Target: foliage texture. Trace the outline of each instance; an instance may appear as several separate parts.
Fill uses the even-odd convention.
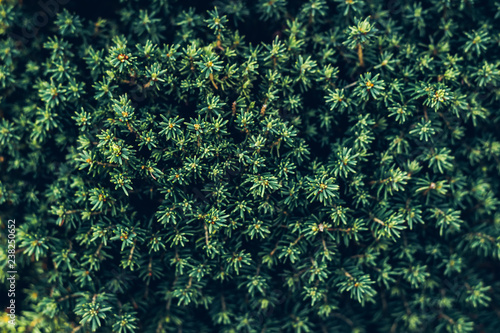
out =
[[[0,157],[1,279],[5,282],[7,267],[7,218],[17,220],[18,316],[16,327],[9,326],[6,313],[0,319],[2,332],[432,332],[495,332],[500,324],[500,102],[500,4],[492,1],[438,0],[409,1],[311,0],[208,1],[122,0],[96,2],[0,0]]]

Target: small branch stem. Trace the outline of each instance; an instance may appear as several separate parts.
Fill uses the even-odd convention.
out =
[[[360,44],[358,44],[357,49],[358,57],[360,65],[360,67],[364,67],[365,66],[364,63],[363,54],[362,45]]]

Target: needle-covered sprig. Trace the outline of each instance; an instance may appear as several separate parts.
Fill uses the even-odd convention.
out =
[[[371,98],[375,100],[380,98],[384,89],[385,89],[385,85],[384,80],[380,79],[380,73],[373,76],[371,72],[366,73],[361,75],[358,81],[358,83],[354,91],[354,95],[359,97],[363,100],[369,100],[371,96]]]
[[[82,22],[79,16],[70,13],[66,8],[62,12],[57,14],[57,18],[54,24],[58,25],[61,35],[65,36],[69,36],[73,35],[77,32],[81,33],[83,26]]]
[[[212,30],[215,35],[219,35],[226,29],[225,25],[228,21],[226,15],[220,17],[217,7],[215,7],[213,11],[208,11],[209,17],[205,21],[208,25],[208,27]]]
[[[487,50],[487,47],[491,39],[487,31],[483,30],[467,32],[464,33],[467,39],[463,47],[465,54],[469,57],[478,56]]]
[[[212,54],[207,56],[202,56],[202,60],[196,63],[198,66],[201,72],[205,77],[206,78],[208,78],[215,73],[222,70],[223,66],[222,68],[223,61],[217,59],[220,57]]]
[[[359,64],[361,67],[365,67],[364,61],[363,48],[365,44],[367,44],[374,39],[378,31],[378,30],[370,21],[369,16],[362,21],[356,18],[355,19],[355,26],[349,26],[348,38],[342,43],[351,49],[357,49]]]

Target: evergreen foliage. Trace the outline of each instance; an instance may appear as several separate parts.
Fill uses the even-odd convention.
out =
[[[1,332],[395,332],[496,332],[500,326],[500,4],[492,1],[439,0],[407,1],[313,0],[205,1],[125,0],[102,2],[4,0],[0,2],[0,195],[2,282],[7,277],[7,219],[16,219],[18,287],[16,328],[9,325],[6,312],[0,319]]]

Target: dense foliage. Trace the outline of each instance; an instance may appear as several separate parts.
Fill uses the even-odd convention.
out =
[[[500,4],[489,1],[444,0],[404,1],[315,0],[203,1],[131,0],[109,1],[30,1],[0,0],[0,198],[2,279],[7,287],[7,219],[17,219],[17,326],[8,325],[7,312],[0,319],[1,332],[441,332],[494,332],[500,326],[500,56]]]

